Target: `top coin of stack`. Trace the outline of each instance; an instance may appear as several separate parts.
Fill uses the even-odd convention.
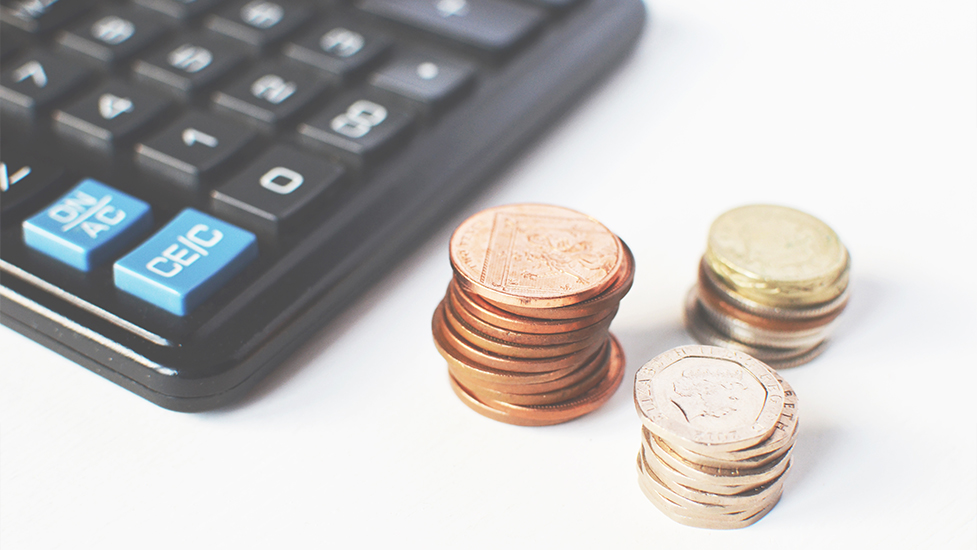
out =
[[[813,216],[787,207],[768,205],[753,205],[733,209],[720,216],[710,228],[706,252],[701,261],[697,285],[690,291],[686,305],[687,327],[700,342],[744,351],[776,368],[784,368],[805,363],[820,354],[840,314],[848,302],[850,259],[848,251],[831,228]]]
[[[447,362],[453,391],[472,409],[495,420],[522,425],[546,425],[568,421],[600,407],[613,393],[624,376],[624,352],[608,330],[621,298],[630,290],[634,275],[634,259],[626,245],[606,227],[584,214],[561,207],[536,204],[516,204],[488,209],[472,216],[458,227],[450,240],[450,256],[454,277],[432,320],[435,344]]]
[[[642,446],[638,456],[639,485],[649,499],[664,513],[674,520],[691,526],[722,529],[745,527],[760,519],[778,502],[783,490],[783,480],[790,466],[791,452],[797,428],[797,397],[786,382],[765,364],[741,352],[712,346],[686,346],[673,349],[651,360],[639,369],[635,376],[634,401],[642,422]]]

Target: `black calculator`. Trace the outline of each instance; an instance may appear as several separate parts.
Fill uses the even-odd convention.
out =
[[[219,407],[240,397],[418,243],[624,57],[641,34],[646,12],[639,0],[126,0],[1,0],[0,11],[1,193],[0,271],[1,322],[150,401],[174,411],[198,411]]]

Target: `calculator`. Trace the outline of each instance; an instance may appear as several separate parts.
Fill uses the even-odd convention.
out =
[[[0,104],[1,108],[0,310],[3,324],[162,407],[183,412],[213,409],[238,399],[410,251],[626,56],[641,33],[646,12],[639,0],[367,0],[345,1],[249,0],[1,0]]]

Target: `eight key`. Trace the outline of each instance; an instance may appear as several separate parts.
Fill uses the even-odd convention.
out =
[[[82,22],[59,34],[57,40],[64,48],[81,54],[109,67],[114,67],[127,60],[154,42],[166,32],[167,28],[164,21],[156,13],[134,6],[127,6],[99,11],[86,18]]]

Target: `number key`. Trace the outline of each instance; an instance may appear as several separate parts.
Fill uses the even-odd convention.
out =
[[[243,153],[256,136],[256,132],[233,122],[224,120],[207,113],[189,112],[161,132],[137,144],[135,162],[140,168],[160,175],[167,180],[181,186],[195,190],[202,184],[218,177],[223,168]]]
[[[239,116],[247,122],[256,123],[263,127],[277,127],[296,115],[326,91],[329,87],[328,83],[316,75],[292,66],[269,60],[257,66],[233,84],[214,93],[212,97],[214,103],[218,108]]]
[[[71,93],[89,79],[93,71],[41,50],[30,51],[19,63],[12,64],[12,68],[3,72],[0,76],[0,103],[5,113],[24,120],[37,121],[44,117],[56,101]]]
[[[285,229],[293,227],[315,210],[337,185],[344,173],[343,168],[339,165],[284,146],[276,146],[268,151],[246,169],[228,182],[212,192],[214,212],[256,232],[272,236]]]
[[[172,41],[142,58],[135,61],[133,67],[136,78],[142,81],[162,85],[166,88],[184,97],[188,97],[206,88],[228,73],[244,61],[245,56],[237,51],[233,43],[207,31],[199,31]]]
[[[116,66],[127,60],[159,38],[166,32],[166,26],[155,13],[133,6],[124,7],[101,11],[83,20],[83,22],[58,35],[57,40],[66,49],[77,52],[108,66]]]
[[[348,21],[327,21],[284,47],[285,56],[343,78],[364,68],[378,59],[389,49],[392,43],[390,39]]]
[[[118,152],[120,148],[128,143],[168,110],[170,101],[144,89],[119,81],[112,81],[61,110],[56,110],[53,114],[55,132],[79,145],[108,153]]]
[[[413,114],[395,106],[371,93],[354,92],[335,102],[331,106],[298,127],[300,141],[313,148],[330,152],[357,168],[362,168],[367,164],[392,151],[394,147],[400,144],[413,120]]]
[[[283,39],[290,33],[306,22],[313,13],[306,6],[286,0],[238,0],[216,14],[208,17],[205,21],[205,25],[212,30],[248,44],[260,50],[264,50]]]

